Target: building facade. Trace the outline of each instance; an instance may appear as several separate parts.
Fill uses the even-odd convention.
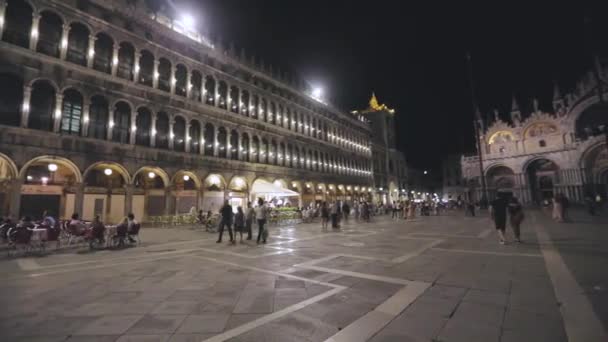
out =
[[[99,213],[106,221],[116,221],[132,211],[139,218],[187,212],[191,207],[217,210],[225,198],[240,206],[255,196],[256,183],[265,182],[299,193],[296,204],[302,206],[324,200],[371,198],[378,187],[388,188],[399,181],[396,177],[405,164],[388,144],[381,148],[371,140],[375,133],[364,115],[343,112],[310,96],[310,89],[229,49],[214,45],[204,37],[181,24],[146,8],[145,1],[91,0],[0,0],[0,130],[0,213],[40,215],[43,209],[50,209],[63,218],[77,211],[87,220]],[[382,155],[383,175],[375,180],[372,163],[377,149]]]
[[[371,127],[372,164],[374,201],[385,203],[397,201],[407,196],[408,180],[407,164],[404,154],[396,148],[396,127],[394,115],[396,111],[387,107],[385,104],[380,104],[373,93],[368,108],[360,111],[353,111],[352,114],[357,115],[362,115],[369,123]]]
[[[608,128],[608,72],[597,64],[595,71],[577,83],[575,90],[563,97],[556,85],[554,92],[552,113],[546,113],[539,109],[538,102],[534,100],[532,113],[521,113],[517,101],[513,100],[510,123],[500,119],[497,112],[493,121],[480,135],[482,166],[487,184],[487,198],[492,199],[498,191],[511,192],[525,203],[540,203],[560,193],[575,201],[583,201],[585,197],[607,196],[608,166],[607,132]],[[461,164],[467,197],[475,201],[483,197],[480,179],[480,165],[478,156],[462,156]]]

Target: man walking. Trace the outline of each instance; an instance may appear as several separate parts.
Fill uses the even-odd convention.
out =
[[[499,238],[499,242],[502,246],[506,243],[505,236],[506,225],[507,215],[507,209],[508,203],[503,193],[498,193],[497,198],[491,202],[490,211],[491,218],[494,222]]]
[[[254,218],[255,215],[254,210],[252,207],[252,203],[249,201],[247,204],[247,208],[245,214],[245,225],[247,232],[247,240],[251,240],[252,238],[252,226]]]
[[[224,227],[227,227],[230,238],[230,243],[235,244],[235,241],[233,235],[232,228],[232,224],[233,210],[227,199],[225,201],[223,206],[220,210],[221,218],[219,229],[219,237],[216,243],[221,243],[224,230]]]

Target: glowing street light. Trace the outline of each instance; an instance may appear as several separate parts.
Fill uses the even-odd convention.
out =
[[[323,94],[323,89],[320,87],[316,87],[314,88],[313,89],[311,95],[314,99],[319,100],[322,98]]]
[[[183,13],[181,18],[180,21],[183,26],[188,29],[193,29],[195,25],[195,21],[193,16],[187,13]]]
[[[113,170],[109,168],[105,168],[107,169],[104,169],[104,173],[107,177],[108,176],[112,175],[113,171]]]
[[[57,164],[51,163],[52,164],[48,164],[48,169],[50,172],[54,172],[57,171],[58,167]]]

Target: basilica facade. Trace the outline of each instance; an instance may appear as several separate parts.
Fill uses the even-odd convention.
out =
[[[572,201],[581,202],[587,197],[594,198],[599,195],[606,200],[608,188],[608,72],[597,64],[595,72],[591,72],[578,82],[573,92],[563,95],[555,86],[553,98],[553,110],[549,112],[540,111],[537,100],[533,100],[533,109],[531,113],[521,113],[517,101],[513,100],[509,122],[502,120],[496,112],[494,121],[486,127],[482,127],[478,142],[481,149],[481,165],[487,185],[486,198],[493,199],[497,192],[510,192],[525,203],[541,203],[552,198],[556,194],[564,194]],[[462,156],[461,161],[464,189],[467,198],[474,201],[480,200],[484,195],[481,185],[479,156]]]
[[[188,26],[146,6],[146,1],[90,0],[0,0],[0,189],[0,213],[39,216],[43,209],[50,209],[62,218],[77,212],[87,219],[100,214],[105,221],[115,222],[130,212],[143,220],[152,216],[184,213],[191,209],[216,210],[226,198],[236,206],[255,198],[256,185],[263,184],[297,193],[290,204],[304,206],[320,201],[371,199],[383,185],[376,186],[373,171],[372,127],[366,116],[342,111],[313,96],[310,88],[304,83],[233,49],[212,42]],[[395,177],[393,183],[405,183]]]

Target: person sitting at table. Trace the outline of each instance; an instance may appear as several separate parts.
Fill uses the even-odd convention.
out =
[[[101,220],[99,215],[96,215],[91,225],[91,238],[96,239],[97,239],[103,243],[105,240],[105,226]]]
[[[52,229],[56,227],[57,222],[56,220],[48,210],[43,211],[41,227],[42,225],[45,229],[46,228]]]
[[[129,227],[129,221],[128,217],[124,217],[120,223],[116,226],[116,235],[120,237],[125,237],[127,234]]]
[[[128,218],[127,222],[128,226],[127,232],[129,241],[132,243],[136,242],[135,241],[132,237],[131,235],[135,235],[138,233],[139,227],[139,223],[136,219],[135,221],[134,215],[133,213],[129,213],[127,218]]]
[[[79,219],[79,215],[78,213],[74,213],[71,218],[68,225],[70,233],[77,236],[82,236],[86,234],[86,226],[84,222]]]

